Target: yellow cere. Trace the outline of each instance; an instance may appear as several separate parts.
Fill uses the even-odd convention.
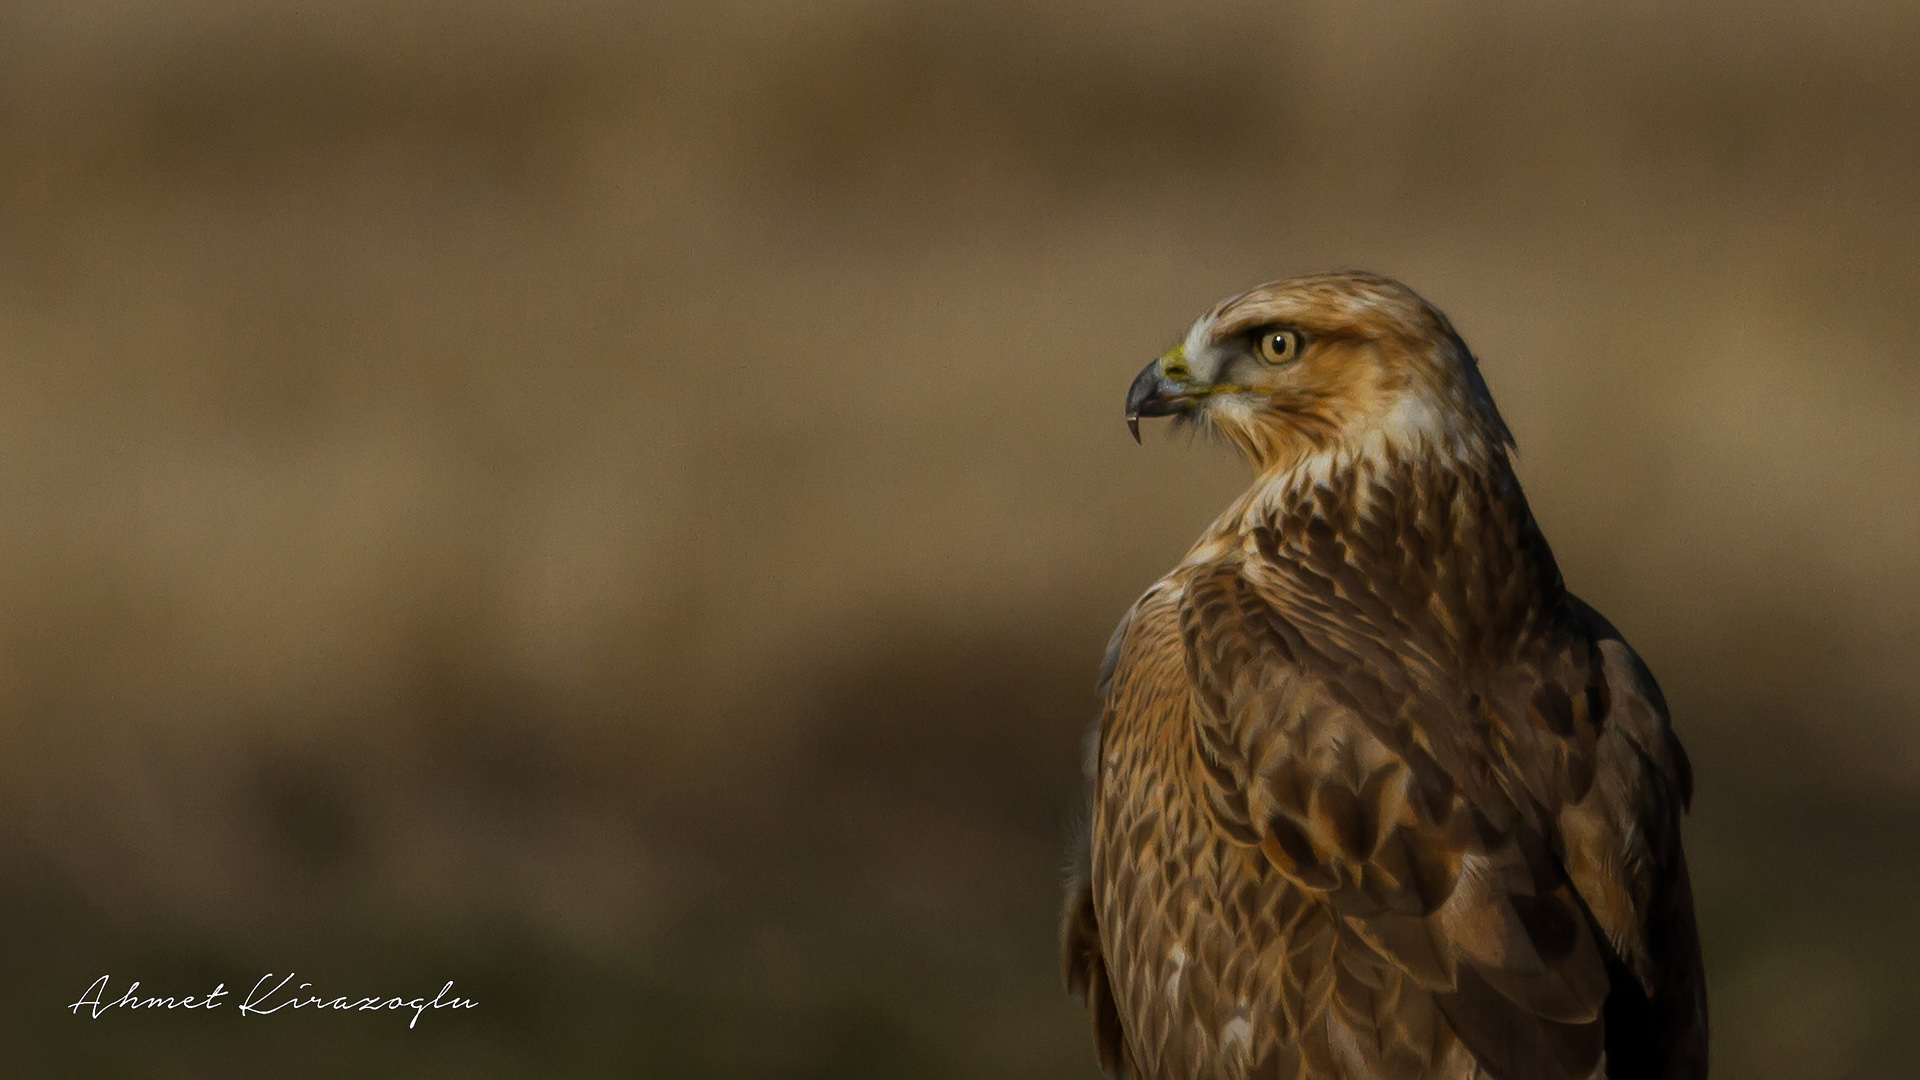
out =
[[[1191,377],[1191,372],[1186,363],[1184,344],[1175,346],[1160,357],[1160,365],[1163,376],[1170,380],[1185,380]]]

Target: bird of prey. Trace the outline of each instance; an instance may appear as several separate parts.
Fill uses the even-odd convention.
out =
[[[1062,938],[1069,985],[1091,1008],[1099,1059],[1110,1076],[1155,1080],[1202,1078],[1589,1080],[1689,1080],[1707,1075],[1707,1003],[1679,821],[1691,798],[1691,771],[1653,676],[1608,620],[1568,591],[1509,462],[1514,444],[1467,347],[1441,312],[1393,279],[1337,272],[1267,284],[1219,303],[1131,383],[1126,419],[1170,416],[1222,435],[1250,461],[1257,478],[1119,623],[1101,670],[1102,714],[1088,750],[1092,833],[1069,892]]]

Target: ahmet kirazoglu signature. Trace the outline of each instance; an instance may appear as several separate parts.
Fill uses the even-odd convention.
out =
[[[407,1027],[414,1028],[422,1014],[431,1009],[474,1009],[477,1001],[452,995],[453,982],[449,980],[433,998],[388,996],[330,997],[308,992],[315,984],[301,983],[291,991],[286,990],[296,975],[290,972],[275,982],[274,972],[262,976],[237,1004],[239,1014],[244,1017],[272,1015],[284,1011],[413,1011]],[[220,1000],[231,995],[223,982],[203,996],[139,996],[140,982],[134,981],[119,998],[109,998],[110,975],[101,975],[69,1009],[76,1017],[82,1008],[89,1009],[90,1018],[98,1019],[113,1009],[148,1010],[212,1010],[230,1003]]]

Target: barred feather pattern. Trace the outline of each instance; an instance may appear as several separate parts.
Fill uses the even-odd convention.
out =
[[[1610,624],[1567,591],[1500,445],[1469,457],[1394,451],[1350,459],[1295,483],[1258,486],[1227,512],[1181,565],[1142,596],[1116,633],[1103,674],[1103,709],[1090,766],[1093,809],[1087,859],[1070,892],[1063,933],[1069,985],[1089,1002],[1101,1062],[1112,1077],[1568,1080],[1623,1076],[1692,1080],[1707,1072],[1704,988],[1679,825],[1691,792],[1691,772],[1652,676]]]

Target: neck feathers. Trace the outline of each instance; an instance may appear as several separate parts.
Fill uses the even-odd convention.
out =
[[[1321,581],[1366,582],[1368,591],[1402,591],[1401,602],[1426,606],[1431,600],[1466,615],[1483,601],[1554,600],[1564,591],[1554,559],[1532,516],[1503,444],[1469,441],[1407,444],[1390,438],[1309,455],[1288,468],[1268,472],[1217,521],[1188,560],[1207,561],[1236,554],[1260,572]]]

